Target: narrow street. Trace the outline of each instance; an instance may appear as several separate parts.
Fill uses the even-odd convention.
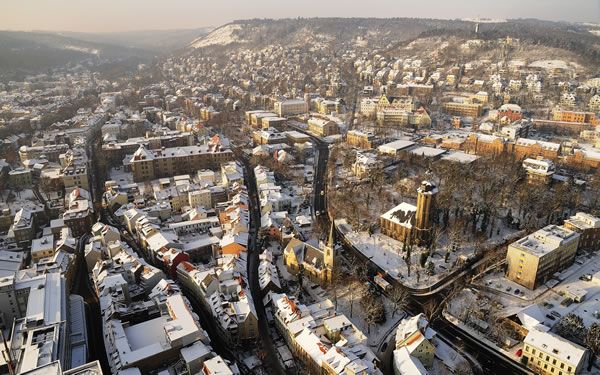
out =
[[[78,240],[76,258],[76,271],[73,280],[72,293],[82,296],[87,305],[86,316],[88,339],[88,355],[90,361],[97,360],[100,362],[103,372],[109,375],[110,371],[103,338],[102,319],[99,302],[88,275],[84,255],[85,244],[89,238],[89,234],[85,234]]]
[[[251,293],[257,315],[259,326],[259,334],[263,349],[266,355],[264,360],[267,368],[273,373],[284,375],[285,372],[278,359],[278,355],[269,332],[268,322],[259,285],[258,264],[259,266],[259,255],[262,250],[259,246],[258,241],[258,234],[260,219],[260,209],[255,176],[254,171],[250,164],[248,159],[242,157],[241,160],[244,165],[245,177],[245,183],[248,190],[250,210],[250,233],[248,249],[248,275]]]

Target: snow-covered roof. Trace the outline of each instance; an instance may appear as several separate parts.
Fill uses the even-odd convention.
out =
[[[381,218],[388,220],[406,227],[411,228],[414,221],[414,217],[417,210],[417,207],[409,203],[403,202],[382,215],[381,214]]]
[[[393,354],[394,364],[394,368],[397,373],[404,375],[424,375],[429,374],[419,359],[410,355],[409,351],[406,347],[402,347],[402,348],[394,350]]]
[[[567,222],[575,227],[583,230],[586,229],[596,228],[600,228],[600,219],[594,216],[587,213],[582,212],[578,212],[576,215],[572,216],[567,220],[565,220],[565,224]]]
[[[584,358],[586,353],[586,349],[578,345],[555,334],[548,332],[543,332],[536,329],[531,329],[524,340],[524,343],[532,346],[555,357],[566,364],[572,364],[575,369]]]
[[[522,251],[526,251],[531,254],[540,257],[545,255],[553,251],[567,243],[579,240],[579,234],[566,228],[554,225],[550,225],[537,231],[530,235],[520,239],[510,245]]]
[[[393,153],[393,154],[397,153],[397,152],[410,147],[414,145],[415,143],[409,140],[404,140],[400,139],[402,140],[398,140],[388,143],[387,143],[378,147],[378,151],[384,153]]]

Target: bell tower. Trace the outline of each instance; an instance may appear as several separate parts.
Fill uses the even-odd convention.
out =
[[[428,241],[432,226],[431,216],[433,212],[435,204],[435,196],[437,195],[438,191],[437,187],[430,181],[423,181],[417,191],[417,207],[415,221],[415,227],[417,230],[417,237],[420,242],[424,242]]]
[[[323,248],[323,256],[325,268],[325,282],[331,282],[333,278],[333,272],[335,265],[335,253],[334,230],[334,223],[332,219],[328,238],[326,243]]]

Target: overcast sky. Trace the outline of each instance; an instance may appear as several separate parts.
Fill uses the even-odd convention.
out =
[[[316,17],[384,17],[469,18],[475,17],[488,18],[532,18],[600,23],[600,0],[387,0],[369,0],[365,1],[347,0],[0,0],[0,29],[101,32],[164,29],[182,29],[221,25],[236,19],[261,18]]]

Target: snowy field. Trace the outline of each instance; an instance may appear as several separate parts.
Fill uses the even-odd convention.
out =
[[[31,189],[25,189],[18,191],[12,190],[8,190],[3,193],[3,199],[0,203],[0,208],[5,207],[10,208],[14,214],[15,213],[22,208],[33,208],[38,205],[41,204],[35,196]],[[12,196],[8,199],[9,195]]]
[[[405,255],[402,251],[403,243],[379,233],[374,234],[371,236],[366,232],[350,231],[346,233],[346,239],[352,243],[363,255],[404,285],[413,288],[426,288],[438,282],[452,270],[452,266],[458,259],[461,253],[460,251],[450,253],[446,262],[444,256],[436,251],[426,262],[432,261],[434,274],[428,276],[427,266],[424,268],[420,266],[419,261],[421,251],[413,251],[410,262],[411,266],[410,274],[408,264],[404,259]]]

